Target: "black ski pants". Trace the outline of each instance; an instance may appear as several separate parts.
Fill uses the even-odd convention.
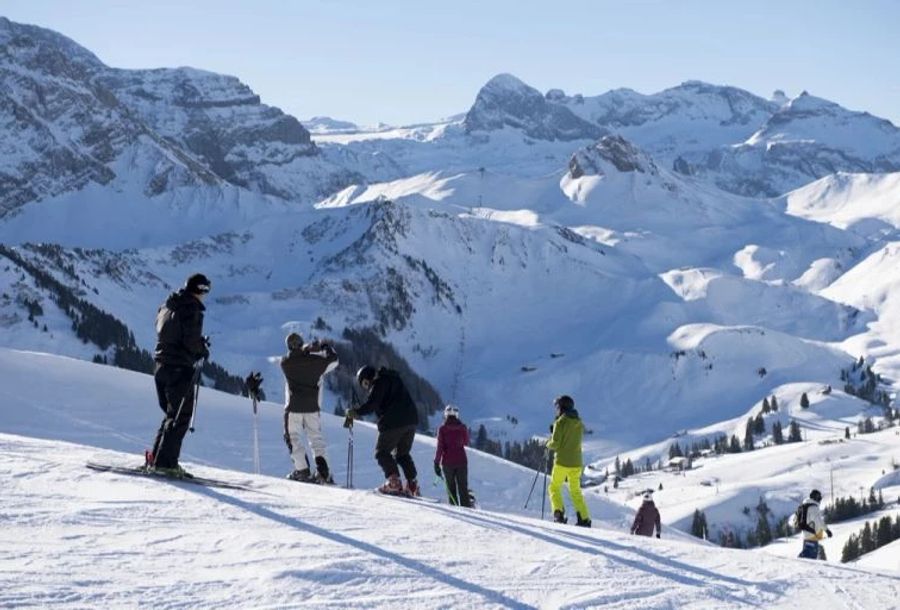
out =
[[[393,475],[399,476],[401,468],[407,481],[417,479],[417,471],[413,460],[410,454],[415,435],[416,425],[409,425],[402,427],[380,431],[376,441],[375,458],[387,478]]]
[[[166,468],[177,467],[183,439],[189,427],[194,405],[194,367],[165,365],[157,363],[154,376],[160,409],[165,413],[154,442],[153,451],[156,466]]]
[[[444,480],[447,488],[450,503],[457,506],[470,507],[470,502],[467,479],[467,464],[453,466],[443,465]]]

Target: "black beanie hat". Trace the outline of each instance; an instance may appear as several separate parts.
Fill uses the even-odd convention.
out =
[[[195,294],[205,294],[209,292],[211,288],[211,282],[205,275],[198,273],[192,275],[186,280],[185,289],[189,292]]]

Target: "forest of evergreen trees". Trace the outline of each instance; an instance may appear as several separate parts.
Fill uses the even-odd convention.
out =
[[[892,520],[887,514],[880,519],[871,523],[867,520],[858,534],[852,534],[845,544],[842,550],[841,562],[845,563],[857,559],[863,555],[886,545],[900,538],[900,513]]]
[[[98,354],[93,358],[93,362],[105,364],[149,374],[153,372],[154,364],[152,354],[138,346],[132,332],[118,319],[76,295],[72,289],[59,282],[50,274],[24,258],[15,250],[0,244],[0,253],[30,275],[37,286],[47,291],[53,301],[67,316],[72,322],[71,327],[76,336],[85,344],[92,343],[104,352],[112,351],[112,358]],[[244,390],[244,383],[241,377],[229,374],[223,367],[208,361],[203,368],[203,375],[212,381],[215,389],[240,395]],[[30,316],[44,315],[42,309],[36,302],[27,306]],[[75,277],[74,270],[68,269],[67,273]]]

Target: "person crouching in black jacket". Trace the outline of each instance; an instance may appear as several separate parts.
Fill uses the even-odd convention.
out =
[[[357,372],[357,380],[362,388],[369,391],[368,399],[357,408],[348,411],[348,416],[352,419],[375,412],[377,419],[378,434],[375,457],[386,478],[385,484],[378,491],[394,495],[420,495],[415,464],[410,454],[418,422],[418,413],[414,402],[399,375],[394,371],[383,367],[376,371],[372,366],[364,366]],[[406,489],[401,485],[400,476],[401,468],[406,479]]]

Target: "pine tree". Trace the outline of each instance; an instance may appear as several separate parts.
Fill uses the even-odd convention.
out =
[[[745,434],[743,444],[743,449],[746,451],[752,451],[756,448],[754,447],[753,430],[753,420],[748,418],[745,428]]]
[[[478,429],[475,441],[474,447],[479,450],[486,450],[488,440],[486,428],[485,428],[484,424],[481,424]]]
[[[760,513],[758,519],[757,527],[755,533],[757,542],[760,546],[764,546],[770,543],[772,539],[771,530],[766,516],[764,513]]]
[[[850,429],[849,426],[847,427],[845,427],[845,431],[844,438],[846,439],[850,439],[851,437]]]
[[[764,397],[764,399],[762,405],[762,413],[767,414],[771,412],[771,408],[767,397]]]
[[[728,449],[728,453],[741,453],[741,447],[740,443],[735,435],[732,435],[730,441]]]
[[[789,429],[788,442],[798,442],[802,441],[802,437],[801,430],[799,425],[796,421],[792,420]]]
[[[777,398],[773,395],[771,400],[770,403],[770,407],[773,412],[777,412],[779,407],[778,406]]]
[[[776,421],[773,425],[772,429],[773,441],[776,445],[784,444],[784,439],[782,430],[782,426],[780,422]]]
[[[753,420],[753,430],[754,434],[761,435],[765,434],[766,430],[765,421],[760,413]]]
[[[891,516],[885,515],[878,521],[877,528],[875,535],[875,542],[877,547],[879,548],[891,543],[893,539],[892,525],[890,517]]]
[[[801,396],[800,403],[801,408],[805,409],[809,409],[810,403],[806,392],[803,392]]]
[[[860,537],[860,553],[865,554],[875,550],[875,541],[870,523],[866,521]]]
[[[860,555],[859,541],[856,535],[850,535],[842,550],[841,562],[844,563],[857,559]]]
[[[705,514],[698,509],[695,509],[691,527],[691,534],[702,539],[706,539],[708,530],[707,529],[707,524]]]

